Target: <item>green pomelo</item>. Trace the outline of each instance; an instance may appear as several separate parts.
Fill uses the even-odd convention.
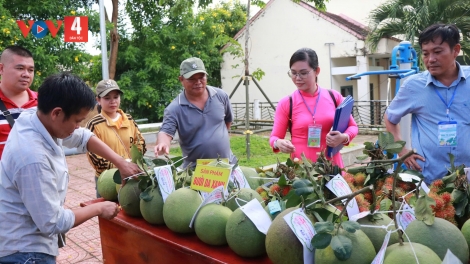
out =
[[[466,221],[463,225],[461,229],[461,231],[464,237],[467,242],[467,244],[470,250],[470,219]]]
[[[127,183],[120,189],[119,194],[119,202],[123,210],[127,215],[135,217],[142,217],[140,209],[140,195],[141,191],[138,186],[139,180],[132,179],[127,181]]]
[[[164,202],[162,196],[158,187],[154,187],[150,186],[148,193],[148,199],[145,200],[143,199],[140,200],[140,210],[144,219],[151,224],[160,225],[164,224],[163,215],[163,208]]]
[[[264,183],[262,179],[254,178],[252,177],[260,177],[259,175],[254,168],[239,166],[243,173],[249,184],[251,189],[255,190],[256,188]]]
[[[274,264],[282,264],[286,263],[293,264],[303,264],[303,246],[292,230],[288,225],[284,218],[285,215],[299,208],[288,208],[277,215],[270,227],[267,233],[266,238],[266,251],[269,258]],[[313,218],[308,215],[313,225]]]
[[[190,228],[189,225],[194,214],[202,202],[201,197],[198,192],[188,188],[180,188],[169,195],[166,200],[163,207],[163,218],[165,223],[169,229],[177,233],[190,233],[194,232],[194,228]]]
[[[253,223],[244,213],[241,209],[238,208],[231,214],[227,222],[226,227],[226,236],[227,242],[230,248],[237,254],[243,257],[255,257],[263,255],[266,253],[265,242],[266,235],[260,232]]]
[[[350,258],[346,260],[342,261],[338,259],[335,255],[331,245],[324,249],[316,249],[315,256],[315,263],[342,264],[370,264],[375,257],[376,253],[373,244],[367,236],[362,230],[358,230],[354,233],[350,233],[344,230],[340,230],[339,234],[346,236],[351,239],[352,243],[352,252]]]
[[[118,194],[115,187],[115,183],[113,179],[114,173],[118,170],[115,168],[114,168],[107,170],[103,171],[98,179],[97,184],[97,190],[100,196],[109,201],[117,201],[118,195]]]
[[[383,244],[385,237],[387,233],[387,230],[380,228],[365,227],[361,227],[361,229],[369,238],[374,246],[377,253],[380,250]],[[380,214],[375,216],[374,220],[370,220],[369,216],[359,219],[357,222],[362,225],[384,226],[388,226],[391,223],[393,224],[393,220],[385,214]],[[392,232],[390,238],[388,245],[391,245],[399,242],[398,232]],[[388,230],[396,230],[395,225],[388,227]]]
[[[227,222],[232,212],[230,209],[224,206],[216,204],[208,204],[201,208],[196,217],[194,225],[195,230],[196,234],[200,240],[207,244],[212,245],[223,245],[227,244],[226,236],[225,231]]]
[[[401,264],[416,263],[415,253],[418,259],[419,263],[434,264],[441,264],[442,261],[437,254],[428,247],[424,245],[417,243],[411,242],[411,247],[409,242],[404,242],[402,246],[398,243],[388,246],[385,253],[384,260],[383,264]]]
[[[248,202],[256,198],[259,202],[264,204],[262,197],[254,190],[246,188],[242,188],[241,190],[234,195],[229,197],[226,206],[232,210],[233,211],[235,211],[239,206],[243,206],[244,205]]]
[[[469,259],[469,248],[464,236],[460,230],[453,224],[446,220],[435,217],[433,225],[427,225],[422,221],[416,220],[411,222],[404,231],[412,242],[423,244],[433,250],[443,261],[448,249],[464,263],[467,263]],[[408,241],[405,235],[404,239]]]

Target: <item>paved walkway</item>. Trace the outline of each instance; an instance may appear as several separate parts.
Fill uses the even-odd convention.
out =
[[[60,264],[71,263],[103,263],[101,247],[101,243],[97,216],[81,225],[70,230],[66,235],[67,241],[67,245],[59,250],[59,255],[56,262]],[[96,195],[95,191],[94,174],[93,170],[90,165],[85,154],[80,154],[66,157],[69,169],[70,180],[65,205],[66,208],[76,208],[80,207],[80,203],[95,199]],[[378,137],[374,135],[360,135],[351,142],[357,145],[363,145],[363,142],[369,141],[374,142]],[[149,143],[147,154],[152,153],[154,145]]]

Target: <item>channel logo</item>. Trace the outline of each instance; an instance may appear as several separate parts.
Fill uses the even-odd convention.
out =
[[[63,21],[61,20],[56,20],[55,23],[51,20],[41,21],[28,20],[28,27],[22,19],[16,21],[21,31],[24,38],[27,38],[30,32],[35,37],[40,39],[45,37],[49,32],[53,38],[55,38],[63,23],[64,25],[64,42],[88,42],[88,16],[66,16]]]

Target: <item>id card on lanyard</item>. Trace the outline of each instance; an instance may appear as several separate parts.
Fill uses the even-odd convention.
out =
[[[449,121],[442,121],[438,122],[438,129],[437,133],[438,137],[438,146],[442,147],[457,146],[457,122],[448,120]],[[446,115],[448,119],[450,119],[449,114],[451,105],[452,105],[456,92],[458,85],[455,88],[449,103],[447,103],[435,87],[434,90],[446,107]]]
[[[457,122],[455,121],[442,121],[438,123],[438,134],[439,146],[444,147],[452,146],[456,146],[457,144]]]
[[[308,126],[308,134],[307,147],[315,148],[319,148],[321,145],[321,133],[322,125],[318,124],[316,124],[315,119],[315,115],[321,93],[321,89],[317,86],[318,92],[316,101],[315,106],[313,112],[311,110],[301,93],[298,91],[303,100],[303,101],[309,112],[312,116],[313,122],[313,124]]]

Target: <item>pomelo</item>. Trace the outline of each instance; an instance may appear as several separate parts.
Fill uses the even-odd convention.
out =
[[[324,249],[316,249],[315,256],[315,263],[342,264],[370,264],[376,255],[375,249],[372,243],[365,233],[361,230],[358,230],[354,233],[350,233],[346,231],[341,229],[338,233],[351,239],[352,243],[352,252],[350,257],[346,260],[339,260],[335,255],[331,245],[330,245]]]
[[[177,233],[190,233],[194,232],[194,225],[191,229],[189,225],[194,214],[202,202],[201,197],[198,192],[188,188],[180,188],[170,194],[165,201],[163,208],[163,218],[165,223],[169,229]]]
[[[462,235],[463,233],[465,240],[466,238],[467,244],[470,249],[470,219],[466,221],[463,225],[461,229]]]
[[[377,253],[380,250],[383,244],[387,231],[386,229],[382,228],[365,227],[361,227],[361,229],[369,238],[374,246]],[[391,218],[384,214],[377,214],[371,221],[370,216],[367,216],[358,220],[357,222],[362,225],[383,226],[389,226],[387,230],[396,230],[396,229]],[[390,238],[388,245],[391,245],[399,242],[398,232],[392,232]],[[392,227],[388,225],[392,223]]]
[[[264,202],[261,196],[254,190],[246,188],[242,188],[237,192],[229,197],[226,204],[227,207],[234,211],[240,206],[241,206],[245,204],[253,199],[257,199],[259,202],[264,204]]]
[[[415,220],[410,223],[405,230],[405,232],[410,240],[413,242],[422,244],[428,247],[432,250],[443,260],[446,254],[448,249],[464,263],[469,262],[469,248],[464,236],[460,230],[455,225],[448,221],[441,218],[435,217],[433,225],[426,225],[423,221]],[[405,235],[404,240],[408,241]]]
[[[226,236],[227,242],[230,248],[237,254],[243,257],[255,257],[263,255],[266,253],[265,242],[266,235],[260,232],[253,223],[244,213],[239,207],[231,214],[227,222],[226,229]]]
[[[115,187],[115,183],[113,179],[114,173],[118,170],[115,168],[114,168],[107,170],[103,171],[97,181],[97,190],[100,196],[109,201],[117,201],[118,195],[117,191]]]
[[[288,208],[276,216],[269,229],[266,236],[266,251],[270,260],[275,264],[282,264],[286,263],[293,264],[303,264],[303,246],[292,230],[288,225],[284,218],[285,215],[299,208]],[[312,223],[313,225],[313,218],[308,215]]]
[[[141,191],[138,186],[139,180],[131,179],[120,189],[118,197],[119,198],[119,202],[123,210],[127,215],[135,217],[142,217],[140,210],[140,195]]]
[[[262,179],[258,179],[259,175],[254,168],[239,166],[243,173],[249,184],[251,189],[255,190],[256,188],[264,183]],[[252,178],[255,177],[257,178]]]
[[[224,206],[216,204],[207,204],[201,208],[196,217],[194,225],[195,230],[196,234],[200,240],[207,244],[212,245],[223,245],[227,244],[226,236],[225,232],[226,226],[228,219],[232,213],[230,209]]]
[[[404,242],[402,246],[398,243],[393,244],[387,247],[384,258],[383,264],[401,264],[416,263],[415,253],[418,259],[419,263],[434,264],[441,264],[442,261],[437,254],[428,247],[424,245],[417,243],[411,242],[411,247],[409,242]]]
[[[144,219],[151,224],[159,225],[164,224],[163,215],[163,206],[164,202],[160,190],[156,187],[151,186],[147,188],[148,194],[148,199],[140,199],[140,210]]]

